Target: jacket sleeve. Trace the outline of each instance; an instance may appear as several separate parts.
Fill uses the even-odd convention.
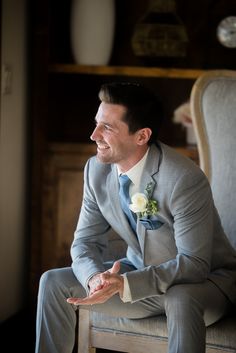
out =
[[[72,266],[73,271],[76,277],[88,292],[88,282],[91,277],[98,272],[102,272],[105,270],[103,264],[103,253],[107,246],[107,235],[110,228],[109,225],[101,213],[96,201],[96,199],[92,184],[93,176],[90,174],[94,171],[92,160],[89,160],[85,166],[84,175],[84,184],[83,199],[80,213],[71,248]]]

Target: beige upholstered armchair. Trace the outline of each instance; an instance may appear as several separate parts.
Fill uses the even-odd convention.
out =
[[[210,71],[197,79],[193,87],[191,95],[191,107],[199,151],[200,165],[208,177],[212,186],[214,198],[226,232],[233,246],[236,247],[236,72],[220,70],[222,71]],[[167,352],[167,342],[168,336],[165,316],[161,316],[138,320],[133,320],[109,317],[103,314],[96,314],[81,308],[79,322],[79,353],[95,352],[97,347],[117,351],[133,353],[162,353]],[[206,353],[219,353],[236,352],[236,316],[235,311],[215,324],[207,328]]]

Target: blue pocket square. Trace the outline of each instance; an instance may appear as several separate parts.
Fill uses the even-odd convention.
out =
[[[159,228],[164,224],[158,220],[144,219],[140,219],[141,224],[148,230],[154,230]]]

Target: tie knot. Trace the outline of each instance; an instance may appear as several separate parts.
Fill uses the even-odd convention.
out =
[[[119,178],[119,182],[121,187],[127,186],[126,187],[131,183],[131,182],[130,178],[126,175],[120,175]]]

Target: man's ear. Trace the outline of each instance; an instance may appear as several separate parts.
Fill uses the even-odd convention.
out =
[[[149,140],[152,133],[152,130],[149,128],[143,128],[138,131],[137,142],[138,145],[142,145],[146,144]]]

